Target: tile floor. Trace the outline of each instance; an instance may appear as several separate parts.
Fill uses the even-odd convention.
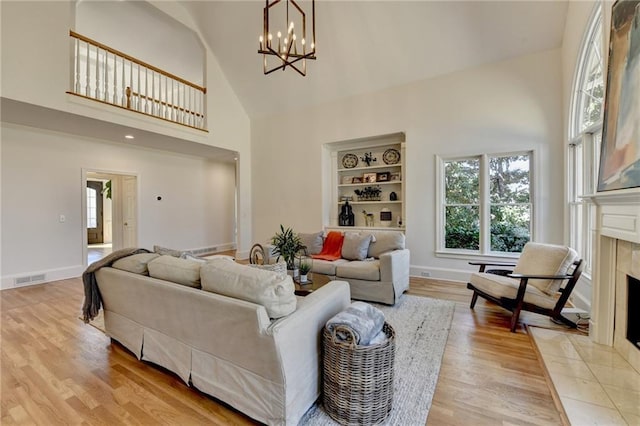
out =
[[[585,335],[571,334],[556,330],[551,330],[535,327],[528,327],[531,333],[569,420],[572,425],[640,425],[640,373],[635,369],[611,347],[594,343]]]

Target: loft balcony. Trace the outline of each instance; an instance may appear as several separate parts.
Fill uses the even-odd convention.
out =
[[[74,61],[72,81],[72,89],[67,93],[100,102],[199,130],[206,131],[205,102],[206,88],[200,86],[96,41],[70,30]]]

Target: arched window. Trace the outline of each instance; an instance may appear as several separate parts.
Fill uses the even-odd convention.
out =
[[[602,134],[602,117],[604,100],[603,27],[602,9],[599,2],[595,7],[585,33],[575,72],[568,132],[568,168],[569,238],[569,244],[579,252],[585,261],[585,275],[589,278],[591,273],[592,243],[590,225],[593,213],[593,205],[581,197],[595,192]]]

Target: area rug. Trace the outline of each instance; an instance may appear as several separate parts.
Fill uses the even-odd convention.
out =
[[[419,426],[425,425],[435,389],[443,355],[451,325],[455,304],[451,302],[416,296],[405,295],[393,306],[373,304],[383,311],[387,322],[392,325],[396,333],[396,354],[394,370],[394,385],[393,408],[384,425]],[[320,400],[307,412],[300,422],[299,426],[338,425],[324,410]]]

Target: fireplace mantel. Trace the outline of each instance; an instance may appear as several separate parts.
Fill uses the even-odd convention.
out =
[[[624,258],[628,264],[628,253],[618,253],[618,241],[628,242],[633,244],[624,243],[627,248],[640,243],[640,188],[633,189],[602,192],[583,197],[595,205],[596,214],[592,229],[594,245],[593,280],[593,289],[591,310],[590,331],[590,338],[597,343],[615,346],[619,352],[619,337],[614,344],[616,322],[616,296],[621,294],[620,283],[626,277],[620,269],[619,261]],[[632,359],[625,357],[630,362],[640,359],[636,354],[632,354]]]
[[[632,242],[640,244],[640,189],[635,189],[603,192],[582,197],[590,200],[598,207],[596,218],[596,236],[603,236]]]

